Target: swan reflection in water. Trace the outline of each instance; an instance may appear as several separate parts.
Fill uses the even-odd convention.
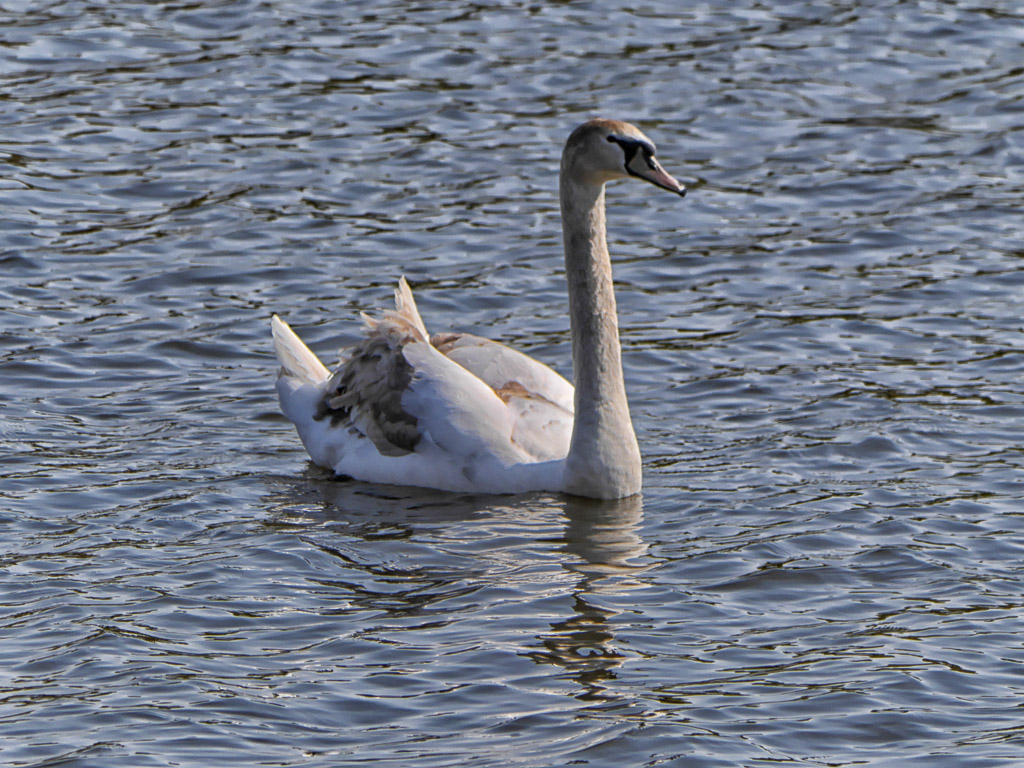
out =
[[[577,697],[587,702],[617,698],[606,694],[607,684],[615,678],[614,670],[629,657],[615,646],[613,620],[621,612],[602,604],[602,598],[610,598],[643,586],[635,577],[651,566],[643,561],[648,546],[639,533],[643,515],[642,495],[635,495],[624,499],[604,501],[567,497],[564,502],[564,513],[567,521],[562,551],[569,555],[562,563],[564,570],[579,576],[572,591],[572,614],[551,624],[551,630],[537,638],[541,648],[526,653],[533,660],[564,668],[584,691]]]
[[[550,605],[550,597],[567,612],[549,623],[546,630],[520,641],[518,653],[538,663],[560,667],[582,690],[579,700],[608,700],[607,685],[628,655],[615,646],[614,631],[617,597],[644,586],[637,577],[652,565],[644,560],[648,546],[640,534],[643,516],[642,495],[607,501],[542,494],[514,498],[427,491],[423,489],[339,481],[311,466],[303,480],[280,478],[284,485],[272,499],[276,524],[301,530],[303,541],[340,560],[339,582],[351,593],[346,600],[349,606],[386,612],[374,622],[376,634],[387,633],[393,642],[396,632],[444,632],[446,627],[497,615],[514,623],[521,615],[523,629],[537,633],[536,604]],[[552,578],[549,572],[553,560],[565,578]],[[488,606],[482,595],[499,593]]]

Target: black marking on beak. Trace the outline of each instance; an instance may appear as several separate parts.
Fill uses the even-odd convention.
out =
[[[645,157],[648,161],[654,156],[655,152],[654,146],[647,142],[639,139],[622,137],[611,134],[606,138],[610,142],[616,143],[622,150],[624,154],[626,170],[630,173],[629,166],[634,159],[638,151],[642,151]]]
[[[622,137],[611,134],[606,139],[620,146],[624,154],[624,170],[631,176],[642,179],[662,188],[676,193],[682,198],[686,193],[686,188],[670,177],[660,166],[655,157],[655,149],[653,145],[644,140],[628,137]],[[652,172],[652,176],[646,176],[635,171],[631,166],[637,156],[638,152],[642,154],[643,160],[648,169]],[[678,184],[678,188],[671,186],[668,182]]]

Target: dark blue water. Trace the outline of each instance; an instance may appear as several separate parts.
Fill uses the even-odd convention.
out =
[[[869,2],[554,4],[238,2],[0,4],[0,762],[12,766],[520,766],[903,766],[993,768],[1024,763],[1024,505],[1024,246],[1024,12],[1013,2]],[[684,202],[632,184],[609,188],[609,221],[631,406],[646,464],[644,497],[606,505],[551,495],[476,497],[340,482],[310,464],[276,403],[268,318],[281,313],[327,361],[358,333],[358,311],[386,305],[397,276],[408,275],[429,328],[473,330],[511,343],[570,374],[556,183],[559,149],[571,127],[596,114],[636,121],[657,143],[664,166],[692,189]]]

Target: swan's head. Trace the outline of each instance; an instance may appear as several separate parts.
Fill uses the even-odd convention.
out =
[[[588,121],[573,131],[568,140],[563,154],[562,173],[581,180],[600,183],[631,176],[641,179],[682,196],[686,194],[686,187],[663,169],[655,156],[655,147],[652,141],[635,126],[624,122],[599,118]]]

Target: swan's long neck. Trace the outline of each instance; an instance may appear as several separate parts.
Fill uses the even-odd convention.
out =
[[[629,412],[624,383],[611,264],[606,241],[604,181],[583,181],[564,168],[559,182],[570,314],[575,392],[575,414],[574,427],[565,467],[565,485],[568,492],[591,497],[616,498],[638,493],[641,487],[641,459]]]

